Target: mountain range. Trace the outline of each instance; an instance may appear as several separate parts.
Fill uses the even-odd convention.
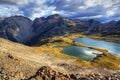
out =
[[[109,80],[107,79],[114,80],[119,80],[120,78],[120,60],[119,56],[117,56],[111,53],[106,49],[93,46],[89,46],[82,43],[77,42],[73,39],[80,38],[90,38],[107,41],[120,42],[120,21],[111,21],[106,23],[102,23],[93,19],[86,21],[81,20],[77,19],[70,19],[62,17],[57,14],[46,17],[43,17],[37,18],[33,21],[26,17],[22,16],[12,16],[7,18],[1,19],[0,20],[0,74],[0,80],[95,80]],[[96,52],[92,54],[96,54],[96,57],[88,61],[80,59],[75,56],[68,55],[63,53],[63,51],[67,46],[71,46],[82,47],[86,49],[85,51],[88,52],[90,51],[87,49],[96,50],[102,53],[100,54]],[[119,50],[119,46],[115,47],[115,48]],[[82,50],[81,52],[78,54],[82,54]],[[88,40],[90,43],[92,42]],[[72,51],[72,49],[69,50]],[[23,44],[18,44],[21,43]],[[102,44],[101,42],[100,45]]]
[[[22,16],[12,16],[7,18],[1,19],[0,20],[0,37],[3,38],[16,42],[25,44],[30,45],[36,44],[38,41],[44,39],[56,36],[60,36],[62,35],[74,33],[81,33],[81,32],[88,35],[97,34],[101,34],[101,36],[115,36],[120,37],[120,20],[118,21],[111,21],[106,23],[102,23],[94,20],[95,19],[91,19],[87,21],[85,21],[77,19],[70,19],[59,16],[61,15],[55,14],[47,17],[46,18],[44,17],[37,18],[34,20],[33,21],[26,17]]]

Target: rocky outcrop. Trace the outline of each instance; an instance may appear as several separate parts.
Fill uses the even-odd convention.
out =
[[[39,80],[119,80],[120,78],[120,72],[119,72],[109,75],[105,74],[107,75],[101,75],[103,74],[93,72],[93,73],[87,75],[85,74],[73,74],[75,73],[71,74],[66,74],[55,71],[51,68],[47,66],[44,66],[42,67],[37,71],[35,75],[30,77],[30,78],[27,79],[30,80],[34,80],[32,79]]]
[[[53,69],[47,66],[44,66],[42,67],[37,71],[35,75],[30,77],[28,80],[32,80],[34,78],[37,80],[70,80],[70,76],[68,75],[66,75],[62,73],[54,71]]]

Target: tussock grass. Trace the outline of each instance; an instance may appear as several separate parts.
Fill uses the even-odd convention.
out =
[[[120,69],[120,58],[116,56],[109,53],[105,56],[103,56],[98,59],[100,60],[97,60],[91,64],[95,65],[93,66],[101,67],[111,69],[117,70],[115,69]]]
[[[74,43],[73,39],[78,38],[87,37],[81,34],[73,34],[71,35],[66,35],[64,36],[56,37],[49,39],[47,43],[42,45],[37,49],[35,50],[38,52],[47,54],[46,53],[56,56],[55,57],[67,59],[75,59],[77,60],[73,62],[75,63],[70,63],[72,64],[81,66],[85,66],[89,67],[92,66],[105,68],[112,69],[117,70],[115,69],[120,69],[120,57],[116,57],[118,56],[112,54],[108,52],[108,50],[100,48],[87,46],[81,43],[75,42]],[[92,49],[97,50],[103,53],[100,57],[98,57],[92,61],[84,61],[79,59],[72,56],[67,55],[60,52],[64,49],[62,48],[56,48],[53,46],[64,46],[62,47],[69,46],[77,46],[84,47]]]

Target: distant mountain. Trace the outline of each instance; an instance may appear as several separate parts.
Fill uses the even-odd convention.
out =
[[[46,19],[45,17],[37,18],[33,21],[32,21],[26,17],[20,16],[14,16],[3,19],[0,19],[0,37],[11,40],[12,41],[22,43],[29,45],[32,45],[38,42],[39,40],[49,38],[55,36],[60,36],[66,34],[76,33],[83,32],[89,34],[89,35],[94,34],[98,34],[98,33],[102,35],[102,36],[106,36],[111,35],[120,36],[120,21],[113,21],[106,23],[101,23],[92,19],[87,21],[78,20],[78,19],[75,20],[62,17],[60,15],[56,14],[49,16]]]
[[[102,33],[100,33],[104,36],[106,36],[109,35],[107,36],[111,35],[115,36],[120,37],[120,20],[118,21],[113,21],[103,24]]]
[[[91,29],[89,26],[88,33],[89,34],[93,33],[92,34],[98,33],[102,35],[100,36],[113,36],[120,37],[120,20],[118,21],[111,21],[107,23],[102,23],[94,21],[92,22]],[[89,21],[88,20],[88,22],[89,22]],[[90,20],[90,22],[91,22],[91,21]]]

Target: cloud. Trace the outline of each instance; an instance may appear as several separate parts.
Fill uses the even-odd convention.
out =
[[[5,1],[1,0],[0,5],[0,17],[6,17],[16,15],[23,15],[28,17],[32,19],[32,20],[36,18],[36,17],[47,16],[53,13],[51,12],[56,8],[52,6],[49,6],[47,5],[54,2],[49,2],[45,0],[3,0]]]
[[[48,7],[47,3],[50,4],[51,3],[53,2],[49,2],[49,3],[48,2],[48,1],[43,0],[45,1],[40,0],[42,1],[36,0],[36,3],[33,4],[38,5],[33,8],[33,13],[30,17],[33,19],[36,17],[48,16],[49,15],[53,12],[51,11],[54,11],[55,7],[53,6],[49,6]],[[51,1],[52,1],[53,0],[51,0]]]
[[[73,0],[75,1],[71,0],[0,0],[0,17],[6,17],[14,15],[23,15],[28,17],[32,19],[32,20],[37,17],[46,16],[54,14],[60,14],[61,16],[73,18],[78,19],[91,19],[91,18],[102,21],[116,20],[120,19],[120,0]]]
[[[29,0],[0,0],[1,5],[2,4],[6,3],[4,4],[16,4],[20,5],[24,4],[28,4]]]
[[[48,16],[53,13],[50,11],[54,11],[54,8],[56,7],[49,7],[49,8],[46,6],[42,7],[37,7],[33,9],[33,14],[30,16],[32,20],[33,19],[37,17],[40,17],[45,16],[43,17]]]
[[[53,12],[56,7],[47,5],[53,2],[49,2],[48,4],[48,1],[44,0],[30,0],[29,4],[22,6],[21,6],[18,8],[22,11],[24,11],[24,15],[27,16],[33,20],[34,19],[37,17],[47,16],[52,14],[52,10]],[[52,1],[53,0],[51,0],[51,1]]]
[[[118,15],[120,15],[120,7],[119,3],[120,5],[120,0],[73,0],[75,1],[71,0],[62,0],[55,3],[55,6],[57,6],[56,9],[56,11],[60,11],[58,12],[65,11],[59,14],[64,15],[64,13],[70,14],[67,16],[70,17],[70,15],[73,19],[73,17],[76,18],[81,18],[81,19],[85,18],[88,19],[86,18],[91,19],[89,18],[98,19],[98,18],[101,19],[99,18],[114,19],[110,17],[114,17],[113,16],[115,17],[116,13]],[[75,13],[74,15],[71,13]]]
[[[13,5],[6,5],[2,4],[1,6],[0,4],[0,17],[8,17],[16,15],[23,15],[23,12],[21,11],[19,11],[18,7]]]

